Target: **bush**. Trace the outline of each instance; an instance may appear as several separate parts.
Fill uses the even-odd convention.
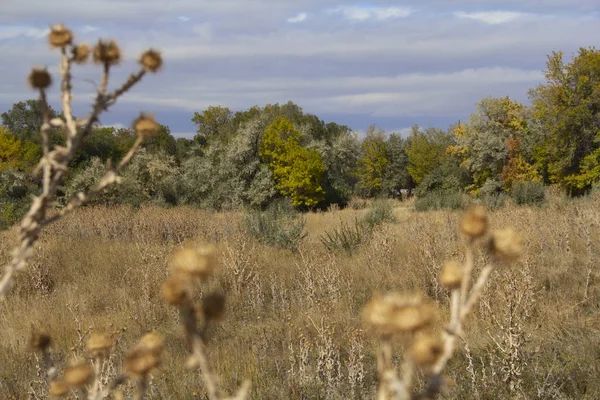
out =
[[[393,215],[393,210],[392,203],[385,199],[378,199],[373,202],[371,207],[363,219],[365,223],[366,223],[372,227],[380,224],[384,222],[395,222],[395,219]]]
[[[324,235],[320,236],[320,240],[329,252],[344,252],[350,255],[369,239],[372,231],[372,225],[362,220],[355,218],[353,226],[342,221],[339,227],[335,227],[326,231]]]
[[[466,204],[463,193],[461,192],[450,192],[434,191],[422,197],[416,198],[414,206],[416,211],[439,210],[445,209],[456,210],[465,208]]]
[[[271,245],[295,251],[300,243],[307,235],[303,232],[305,224],[305,218],[298,212],[293,207],[288,201],[282,200],[277,200],[270,204],[268,208],[264,211],[253,210],[247,213],[243,220],[243,227],[248,234],[261,242]]]
[[[11,169],[6,169],[0,172],[0,229],[6,229],[17,222],[24,217],[28,210],[31,202],[31,195],[39,193],[39,189],[24,173]]]
[[[479,197],[482,203],[490,210],[494,210],[499,209],[503,207],[508,196],[503,190],[501,181],[494,179],[487,179],[479,190]]]
[[[516,204],[523,205],[540,205],[544,203],[546,199],[546,188],[544,184],[539,182],[525,181],[519,181],[513,184],[512,191],[512,196]]]

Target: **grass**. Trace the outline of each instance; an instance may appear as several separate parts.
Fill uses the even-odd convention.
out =
[[[394,208],[395,223],[380,225],[369,242],[351,255],[330,253],[320,242],[319,235],[343,221],[350,223],[368,210],[346,210],[306,214],[307,236],[296,252],[266,245],[248,236],[240,227],[242,213],[213,213],[182,207],[171,209],[144,206],[139,209],[86,207],[47,227],[41,236],[29,269],[18,278],[17,284],[0,307],[2,338],[0,342],[0,391],[7,398],[21,398],[44,392],[35,366],[39,364],[27,344],[32,326],[45,328],[53,339],[51,358],[60,367],[70,355],[83,355],[81,340],[91,332],[110,331],[119,340],[110,365],[120,368],[124,362],[123,354],[144,334],[154,329],[166,337],[164,362],[149,384],[147,398],[205,398],[205,388],[197,373],[186,371],[183,365],[188,351],[178,315],[160,300],[160,288],[168,274],[168,258],[188,240],[216,244],[220,268],[214,281],[197,289],[199,297],[216,289],[227,297],[224,319],[208,331],[209,357],[222,387],[232,394],[246,377],[252,381],[251,399],[372,398],[377,387],[374,337],[364,331],[359,313],[375,293],[406,290],[422,292],[438,304],[446,321],[448,316],[448,293],[437,281],[444,260],[463,258],[463,246],[457,231],[460,212],[446,211],[415,212]],[[600,332],[597,325],[600,294],[596,261],[600,236],[600,196],[568,202],[550,201],[542,208],[508,206],[490,213],[490,222],[496,229],[511,226],[525,238],[525,257],[512,267],[497,268],[465,328],[468,349],[461,345],[445,371],[456,384],[445,397],[456,399],[514,397],[520,393],[528,398],[598,398],[600,394]],[[15,230],[0,233],[0,263],[7,263],[16,239]],[[404,343],[396,339],[392,344],[395,364],[402,358]],[[486,262],[488,255],[477,252],[476,261]],[[418,371],[417,381],[422,383],[423,373]]]

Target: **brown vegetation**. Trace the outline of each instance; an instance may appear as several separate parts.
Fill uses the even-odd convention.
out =
[[[179,315],[161,300],[161,285],[171,273],[169,263],[175,251],[191,241],[215,244],[219,266],[211,280],[194,288],[199,299],[215,291],[226,295],[225,314],[205,332],[211,366],[224,392],[235,393],[246,378],[252,382],[249,398],[373,398],[377,389],[376,338],[364,329],[360,314],[374,294],[395,291],[419,291],[436,303],[442,322],[449,319],[449,292],[438,280],[445,260],[464,260],[464,245],[458,229],[461,213],[447,212],[415,213],[405,209],[396,209],[396,222],[377,226],[369,242],[352,255],[328,253],[317,236],[341,220],[351,222],[361,211],[345,210],[307,215],[307,236],[297,252],[266,246],[248,237],[240,227],[241,213],[211,213],[187,208],[163,209],[144,206],[140,208],[83,208],[49,226],[42,233],[30,265],[1,306],[2,339],[0,343],[0,393],[17,398],[47,394],[40,354],[29,350],[32,326],[45,330],[52,340],[48,355],[58,368],[86,355],[86,341],[94,333],[108,333],[114,345],[110,356],[101,366],[106,385],[126,366],[126,353],[146,334],[153,330],[165,338],[163,360],[148,382],[147,398],[205,398],[206,390],[197,373],[184,369],[189,350]],[[465,322],[465,337],[445,368],[446,398],[597,398],[600,394],[600,335],[597,322],[600,293],[595,262],[600,236],[600,197],[578,200],[555,199],[545,208],[506,207],[489,215],[493,229],[512,227],[524,237],[524,255],[519,262],[494,269],[479,302]],[[9,249],[16,244],[15,231],[0,233],[0,263],[10,260]],[[392,364],[398,366],[407,350],[400,339],[392,339]],[[476,267],[489,261],[488,252],[475,251]],[[416,389],[423,388],[424,371],[419,367],[414,378]],[[124,393],[133,393],[134,388],[127,386]]]

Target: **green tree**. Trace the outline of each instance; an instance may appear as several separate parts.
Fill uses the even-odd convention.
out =
[[[205,142],[207,139],[225,136],[229,133],[229,127],[232,120],[233,114],[229,108],[220,106],[209,106],[208,108],[200,113],[196,112],[195,111],[191,121],[197,125],[197,134],[193,141],[200,142]]]
[[[406,151],[406,142],[399,133],[393,133],[388,137],[387,148],[387,157],[389,161],[386,172],[383,177],[382,187],[385,193],[390,196],[395,197],[399,196],[400,190],[405,189],[412,190],[415,185],[413,180],[408,171],[409,161]]]
[[[546,170],[550,181],[558,184],[572,194],[577,194],[587,190],[600,179],[600,52],[592,47],[581,48],[568,65],[563,58],[563,52],[553,52],[549,55],[544,73],[547,82],[531,90],[529,94],[534,107],[534,117],[538,119],[542,126],[543,137],[538,152],[538,161]]]
[[[383,180],[389,163],[388,156],[388,149],[386,141],[385,132],[377,129],[374,125],[370,125],[367,130],[366,135],[362,142],[361,147],[363,155],[360,159],[357,174],[359,178],[359,184],[363,192],[368,196],[373,196],[379,194],[382,189]]]
[[[447,156],[446,149],[453,144],[453,135],[438,128],[431,127],[422,132],[416,124],[412,129],[406,144],[406,151],[409,161],[407,169],[414,182],[418,185],[428,175],[441,164]]]
[[[40,129],[43,121],[42,104],[40,99],[30,99],[25,101],[21,101],[13,104],[11,109],[0,114],[2,125],[21,141],[32,141],[38,144],[41,143]],[[51,144],[64,144],[64,139],[61,133],[57,130],[53,130],[51,138]],[[50,118],[62,116],[62,113],[58,113],[49,105]]]
[[[273,173],[277,188],[281,194],[290,197],[294,206],[311,207],[316,205],[324,199],[325,191],[322,186],[322,182],[325,169],[319,153],[315,149],[310,150],[300,146],[301,135],[290,120],[284,117],[279,117],[271,124],[266,129],[259,145],[259,155],[263,163],[267,164]]]

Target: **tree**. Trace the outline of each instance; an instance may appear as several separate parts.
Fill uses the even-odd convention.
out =
[[[453,144],[453,140],[452,135],[438,128],[430,127],[423,131],[416,125],[412,127],[411,133],[407,139],[406,152],[409,160],[408,171],[413,180],[416,184],[420,184],[423,179],[441,164],[447,156],[446,149]]]
[[[359,165],[357,172],[361,189],[369,196],[373,196],[379,194],[382,188],[383,179],[388,167],[389,161],[387,157],[388,153],[385,132],[381,130],[377,130],[375,126],[372,125],[368,127],[365,138],[362,142],[361,147],[363,154],[359,161]]]
[[[581,48],[567,65],[563,58],[563,52],[553,52],[549,55],[544,73],[547,82],[538,86],[529,93],[534,109],[534,117],[538,119],[542,126],[543,137],[538,152],[538,163],[546,169],[550,182],[558,184],[572,194],[584,192],[600,179],[600,52],[591,46],[590,48]]]
[[[259,146],[259,154],[261,161],[269,166],[273,173],[277,188],[281,194],[290,197],[294,206],[309,207],[315,206],[324,199],[325,191],[321,185],[325,169],[319,153],[315,150],[309,150],[299,145],[301,136],[290,120],[284,117],[278,117],[265,131]]]
[[[533,133],[529,128],[529,110],[521,103],[507,97],[500,98],[485,97],[477,105],[477,111],[470,115],[468,123],[455,125],[452,130],[456,144],[449,147],[447,153],[458,156],[461,161],[461,165],[468,169],[474,179],[472,189],[475,193],[484,185],[487,180],[501,180],[504,187],[509,190],[512,182],[521,178],[524,174],[533,179],[542,179],[535,167],[530,163],[533,143],[532,137]]]
[[[195,111],[191,121],[197,125],[197,137],[194,138],[195,141],[203,141],[209,138],[216,137],[220,137],[228,134],[229,133],[227,129],[232,119],[233,114],[229,108],[220,106],[210,106],[201,113],[196,112]]]
[[[116,128],[110,127],[95,127],[86,138],[81,147],[73,158],[72,163],[73,166],[77,166],[92,159],[93,157],[97,157],[104,162],[109,158],[114,162],[119,160],[124,154],[122,153],[117,145],[117,138],[114,133]]]
[[[31,140],[37,143],[41,143],[41,137],[39,134],[43,119],[42,104],[41,99],[31,99],[13,104],[11,109],[0,114],[2,121],[2,125],[15,135],[21,141]],[[63,114],[58,114],[51,106],[48,105],[51,119]],[[54,134],[52,140],[53,143],[60,143],[65,141],[61,140],[60,135]]]
[[[22,163],[21,165],[22,148],[19,140],[10,133],[7,129],[0,127],[0,171],[7,169],[21,169]]]
[[[393,133],[388,137],[387,148],[387,158],[389,162],[383,177],[382,188],[385,193],[393,197],[397,197],[402,189],[406,189],[411,190],[415,186],[412,178],[408,171],[409,161],[405,148],[406,142],[399,133]]]

